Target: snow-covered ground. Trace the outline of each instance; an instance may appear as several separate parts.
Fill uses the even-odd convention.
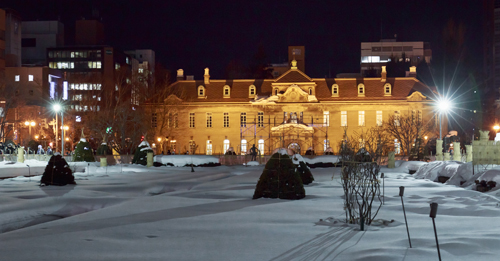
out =
[[[344,224],[342,190],[339,180],[339,168],[316,168],[311,170],[315,179],[314,183],[305,186],[306,198],[296,201],[273,199],[251,199],[264,165],[198,168],[193,173],[189,167],[146,167],[135,165],[118,165],[102,168],[95,164],[77,163],[75,169],[76,185],[38,187],[40,177],[19,177],[0,180],[0,260],[438,260],[432,222],[429,216],[429,203],[436,201],[439,205],[436,223],[443,260],[497,259],[500,254],[500,206],[497,191],[482,193],[452,185],[439,184],[424,178],[418,179],[406,173],[415,165],[430,166],[426,163],[397,162],[397,169],[384,169],[385,202],[377,217],[377,225],[368,226],[365,231],[359,231],[358,226]],[[0,162],[0,176],[28,175],[28,167]],[[404,202],[413,249],[409,246],[399,193],[399,186],[405,186]],[[34,168],[43,172],[44,166],[28,160],[33,175]],[[489,175],[500,170],[491,169]]]

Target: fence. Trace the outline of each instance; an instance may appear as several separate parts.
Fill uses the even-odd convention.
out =
[[[133,155],[116,155],[98,156],[94,156],[96,162],[100,162],[100,158],[107,158],[107,165],[124,164],[128,164],[132,163]],[[52,155],[34,154],[24,154],[25,160],[32,160],[45,161],[49,161]],[[8,161],[17,162],[17,154],[0,154],[0,161]],[[73,156],[64,156],[64,159],[68,162],[73,162]]]

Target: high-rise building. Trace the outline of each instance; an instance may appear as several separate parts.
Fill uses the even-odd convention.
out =
[[[5,28],[5,11],[2,9],[0,9],[0,84],[2,84],[1,81],[2,80],[4,76],[5,64]]]
[[[6,67],[17,67],[21,66],[21,32],[22,34],[21,16],[14,10],[10,9],[6,9],[5,12],[5,59]]]
[[[411,62],[412,67],[423,61],[430,63],[432,59],[432,51],[428,42],[398,42],[394,39],[383,39],[379,42],[361,42],[361,57],[360,61],[361,67],[361,74],[364,75],[367,70],[375,70],[379,76],[381,72],[381,67],[386,65],[391,59],[396,58],[403,62],[403,55],[406,62]]]
[[[64,46],[64,25],[58,21],[24,21],[22,24],[23,31],[22,32],[22,64],[30,66],[47,66],[46,56],[47,48],[60,47]]]

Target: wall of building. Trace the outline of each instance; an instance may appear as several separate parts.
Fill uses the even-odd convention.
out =
[[[5,35],[5,57],[6,67],[17,67],[21,66],[21,39],[22,29],[21,18],[16,11],[9,9],[6,10],[5,27],[6,28]]]
[[[23,30],[22,35],[22,63],[26,64],[42,66],[47,65],[47,48],[54,47],[60,47],[64,45],[64,25],[58,21],[30,21],[22,23]]]

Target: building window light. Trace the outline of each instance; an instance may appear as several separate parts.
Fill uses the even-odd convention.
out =
[[[28,78],[29,81],[34,81],[34,76],[33,75],[29,75]]]
[[[20,75],[15,75],[15,81],[18,82],[20,81]]]

